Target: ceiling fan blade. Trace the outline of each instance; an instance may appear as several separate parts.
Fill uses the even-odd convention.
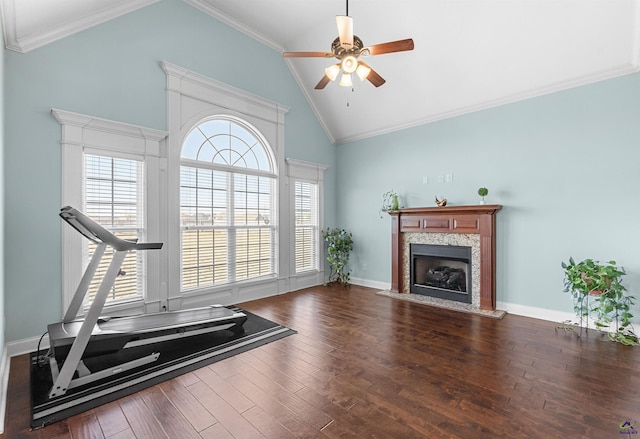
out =
[[[375,45],[368,47],[368,51],[370,55],[379,55],[389,53],[405,51],[409,51],[414,49],[414,43],[412,38],[390,42]]]
[[[318,83],[315,87],[315,89],[319,90],[324,89],[329,82],[331,82],[330,78],[326,75],[324,75],[324,76]]]
[[[359,64],[360,64],[369,69],[370,69],[370,71],[367,76],[366,79],[370,81],[375,87],[379,87],[387,81],[383,78],[368,65],[362,61],[360,60],[359,59]]]
[[[352,17],[348,16],[336,16],[336,20],[340,42],[341,47],[347,50],[353,49],[353,21]]]
[[[334,54],[329,52],[283,52],[283,57],[288,58],[311,57],[315,57],[330,58],[334,56]]]

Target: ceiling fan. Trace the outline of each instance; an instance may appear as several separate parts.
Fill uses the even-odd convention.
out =
[[[339,37],[334,40],[331,46],[331,52],[283,52],[284,58],[316,57],[337,58],[339,62],[326,68],[324,76],[314,88],[319,90],[325,88],[328,83],[336,80],[342,69],[342,74],[339,84],[346,87],[353,86],[351,74],[355,72],[361,81],[368,80],[377,88],[387,82],[382,77],[363,61],[358,58],[361,56],[378,55],[396,52],[414,50],[414,43],[411,38],[364,47],[362,40],[357,36],[353,34],[353,20],[348,14],[348,0],[346,0],[346,16],[336,16]]]

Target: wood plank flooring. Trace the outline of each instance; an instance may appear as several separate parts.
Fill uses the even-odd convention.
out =
[[[33,432],[29,428],[29,393],[28,360],[25,355],[11,359],[5,432],[0,438],[107,438],[112,439],[209,438],[403,438],[620,438],[620,423],[630,419],[640,431],[640,350],[603,340],[595,331],[579,339],[573,334],[555,330],[555,323],[509,315],[497,320],[415,304],[375,295],[375,290],[353,286],[349,288],[318,287],[239,305],[247,310],[297,330],[298,334],[241,354]]]

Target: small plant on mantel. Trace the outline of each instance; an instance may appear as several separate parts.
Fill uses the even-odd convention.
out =
[[[481,198],[481,204],[485,204],[485,201],[484,197],[487,196],[489,191],[488,190],[486,187],[480,187],[478,190],[478,194]]]
[[[577,263],[570,256],[569,263],[561,262],[564,270],[564,291],[572,294],[574,302],[574,311],[579,319],[579,326],[588,328],[590,316],[595,319],[594,325],[599,329],[603,330],[611,328],[608,335],[611,340],[627,345],[639,345],[638,336],[634,333],[630,320],[633,316],[630,311],[636,298],[628,294],[625,287],[622,283],[622,277],[626,274],[623,268],[616,265],[615,260],[604,263],[590,259],[586,259]]]
[[[382,212],[397,212],[399,208],[399,198],[397,193],[393,190],[388,191],[383,194],[383,201],[382,206],[380,210],[380,216],[382,219]]]
[[[350,254],[353,248],[353,243],[352,234],[347,232],[343,229],[337,228],[331,229],[327,228],[327,230],[322,232],[324,240],[327,244],[327,260],[331,267],[331,272],[329,278],[329,282],[335,282],[343,286],[348,286],[350,279],[350,271],[347,266]]]

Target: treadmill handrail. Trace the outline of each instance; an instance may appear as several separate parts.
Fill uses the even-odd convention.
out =
[[[59,216],[84,236],[96,244],[104,243],[112,247],[118,251],[145,250],[161,249],[164,243],[138,243],[137,240],[129,240],[121,239],[105,228],[78,210],[70,206],[64,206],[60,212]]]

